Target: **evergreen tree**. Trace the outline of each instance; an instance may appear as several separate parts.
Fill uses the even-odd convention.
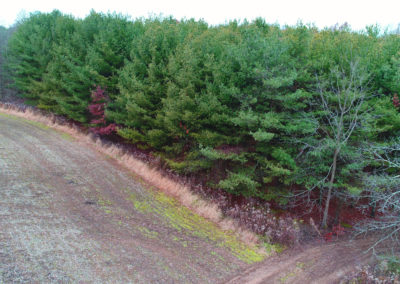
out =
[[[16,31],[11,38],[9,42],[8,60],[8,64],[12,73],[16,86],[27,100],[27,103],[37,104],[39,98],[39,94],[35,89],[35,83],[40,82],[46,69],[48,64],[52,60],[51,51],[54,40],[54,27],[57,18],[62,17],[62,14],[58,11],[54,11],[48,14],[38,13],[31,14],[29,18],[23,20],[19,23]]]
[[[166,96],[168,77],[168,72],[167,68],[170,57],[175,53],[176,47],[184,35],[180,35],[180,25],[176,20],[169,18],[170,19],[146,21],[144,33],[138,37],[136,41],[132,44],[130,54],[130,60],[125,65],[120,74],[119,81],[119,86],[121,94],[116,103],[124,112],[123,116],[115,115],[111,114],[111,117],[118,123],[122,124],[127,127],[120,130],[119,134],[133,142],[143,142],[157,149],[165,142],[165,133],[159,129],[156,120],[157,115],[162,107],[161,100]]]

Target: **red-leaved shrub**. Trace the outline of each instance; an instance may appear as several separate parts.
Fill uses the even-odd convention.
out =
[[[103,89],[98,85],[95,90],[91,93],[92,103],[88,107],[90,113],[92,117],[90,123],[94,126],[88,129],[92,132],[99,135],[109,135],[117,130],[117,126],[113,123],[107,125],[105,114],[105,108],[108,98]]]
[[[392,101],[395,108],[396,108],[400,109],[400,103],[399,98],[397,94],[394,94]]]

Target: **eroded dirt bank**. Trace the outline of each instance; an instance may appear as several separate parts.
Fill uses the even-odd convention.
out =
[[[34,123],[0,113],[0,283],[19,282],[33,283],[60,282],[137,283],[210,283],[223,282],[248,267],[250,263],[260,259],[260,255],[240,242],[234,237],[221,231],[213,224],[194,214],[160,192],[146,188],[116,162],[68,136]]]

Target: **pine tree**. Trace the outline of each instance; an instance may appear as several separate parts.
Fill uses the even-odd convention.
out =
[[[170,57],[175,51],[175,49],[180,40],[179,25],[173,18],[161,20],[146,21],[144,34],[140,35],[130,49],[130,61],[126,63],[120,74],[119,81],[119,86],[121,93],[116,102],[117,106],[124,110],[124,115],[121,116],[110,113],[110,117],[114,119],[118,123],[127,126],[119,131],[120,135],[134,142],[143,142],[158,149],[165,143],[165,133],[159,129],[156,120],[157,115],[162,107],[161,101],[165,97],[167,88],[168,76],[168,72],[167,68]]]
[[[59,11],[54,11],[48,14],[38,13],[31,14],[29,18],[23,20],[19,23],[16,31],[13,35],[9,42],[8,60],[8,64],[13,76],[16,86],[27,100],[26,103],[37,104],[39,99],[39,94],[35,89],[35,83],[40,82],[47,67],[52,58],[50,51],[54,42],[54,27],[58,18],[63,16]]]

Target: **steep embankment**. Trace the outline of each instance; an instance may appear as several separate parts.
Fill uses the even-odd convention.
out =
[[[40,124],[0,113],[0,282],[26,281],[35,282],[72,282],[151,283],[196,283],[219,282],[228,279],[254,262],[262,259],[261,255],[241,242],[231,234],[225,233],[214,224],[200,217],[159,191],[149,188],[134,179],[129,171],[121,167],[117,162],[69,136],[55,131]]]

